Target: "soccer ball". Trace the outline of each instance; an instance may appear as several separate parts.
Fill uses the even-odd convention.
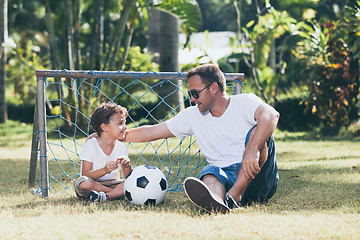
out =
[[[153,166],[147,165],[143,165],[141,166],[135,167],[125,180],[124,185],[125,196],[131,203],[141,205],[157,205],[161,203],[164,199],[167,192],[167,181],[162,171],[158,168]]]

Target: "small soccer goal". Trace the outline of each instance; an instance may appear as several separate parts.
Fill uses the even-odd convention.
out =
[[[29,175],[29,187],[44,197],[48,196],[50,192],[65,192],[73,188],[73,183],[80,175],[80,165],[79,154],[87,136],[93,132],[90,126],[90,117],[93,111],[101,102],[112,101],[128,109],[127,128],[133,128],[143,125],[157,124],[170,119],[183,109],[191,105],[190,99],[187,93],[188,83],[184,73],[176,72],[153,72],[96,71],[54,70],[37,70],[36,74],[37,80],[37,97],[35,108],[33,133]],[[176,138],[172,138],[143,143],[127,143],[130,161],[133,167],[141,165],[152,165],[161,169],[167,178],[169,189],[173,191],[182,190],[182,183],[185,178],[191,176],[198,177],[206,162],[197,145],[194,137],[188,137],[181,141]],[[242,83],[244,74],[240,73],[225,74],[228,94],[238,94],[242,92]],[[37,164],[41,170],[37,175]]]

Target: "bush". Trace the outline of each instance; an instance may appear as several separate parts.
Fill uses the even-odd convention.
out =
[[[11,120],[23,122],[27,123],[31,123],[33,122],[34,114],[34,104],[32,103],[17,104],[10,101],[7,104],[8,118]]]
[[[278,129],[285,131],[307,131],[311,130],[315,127],[319,126],[321,120],[317,116],[312,114],[310,110],[308,110],[304,104],[301,104],[301,98],[290,98],[278,102],[275,106],[275,109],[280,113],[280,117],[278,125]]]

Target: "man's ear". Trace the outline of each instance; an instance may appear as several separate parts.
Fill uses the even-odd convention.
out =
[[[219,88],[218,83],[215,82],[210,86],[210,90],[215,94],[217,93]]]

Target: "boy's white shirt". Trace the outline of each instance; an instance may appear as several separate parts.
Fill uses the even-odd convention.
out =
[[[81,161],[81,173],[82,171],[82,165],[83,161],[87,161],[93,163],[92,170],[96,170],[105,167],[106,163],[111,160],[116,161],[118,157],[124,156],[128,156],[128,151],[127,147],[124,143],[117,140],[116,141],[113,151],[110,155],[106,155],[103,151],[98,143],[96,138],[92,138],[87,141],[83,147],[80,153],[79,158]],[[110,173],[103,176],[95,180],[97,181],[116,180],[120,179],[120,166],[116,169]]]
[[[243,155],[245,148],[245,139],[248,132],[256,123],[254,116],[256,110],[263,102],[260,98],[253,94],[230,95],[230,102],[225,112],[219,117],[215,117],[209,112],[201,113],[197,106],[189,107],[182,111],[173,118],[165,122],[168,128],[172,134],[181,139],[193,134],[199,147],[209,164],[220,167],[225,167],[233,164],[242,162]]]

